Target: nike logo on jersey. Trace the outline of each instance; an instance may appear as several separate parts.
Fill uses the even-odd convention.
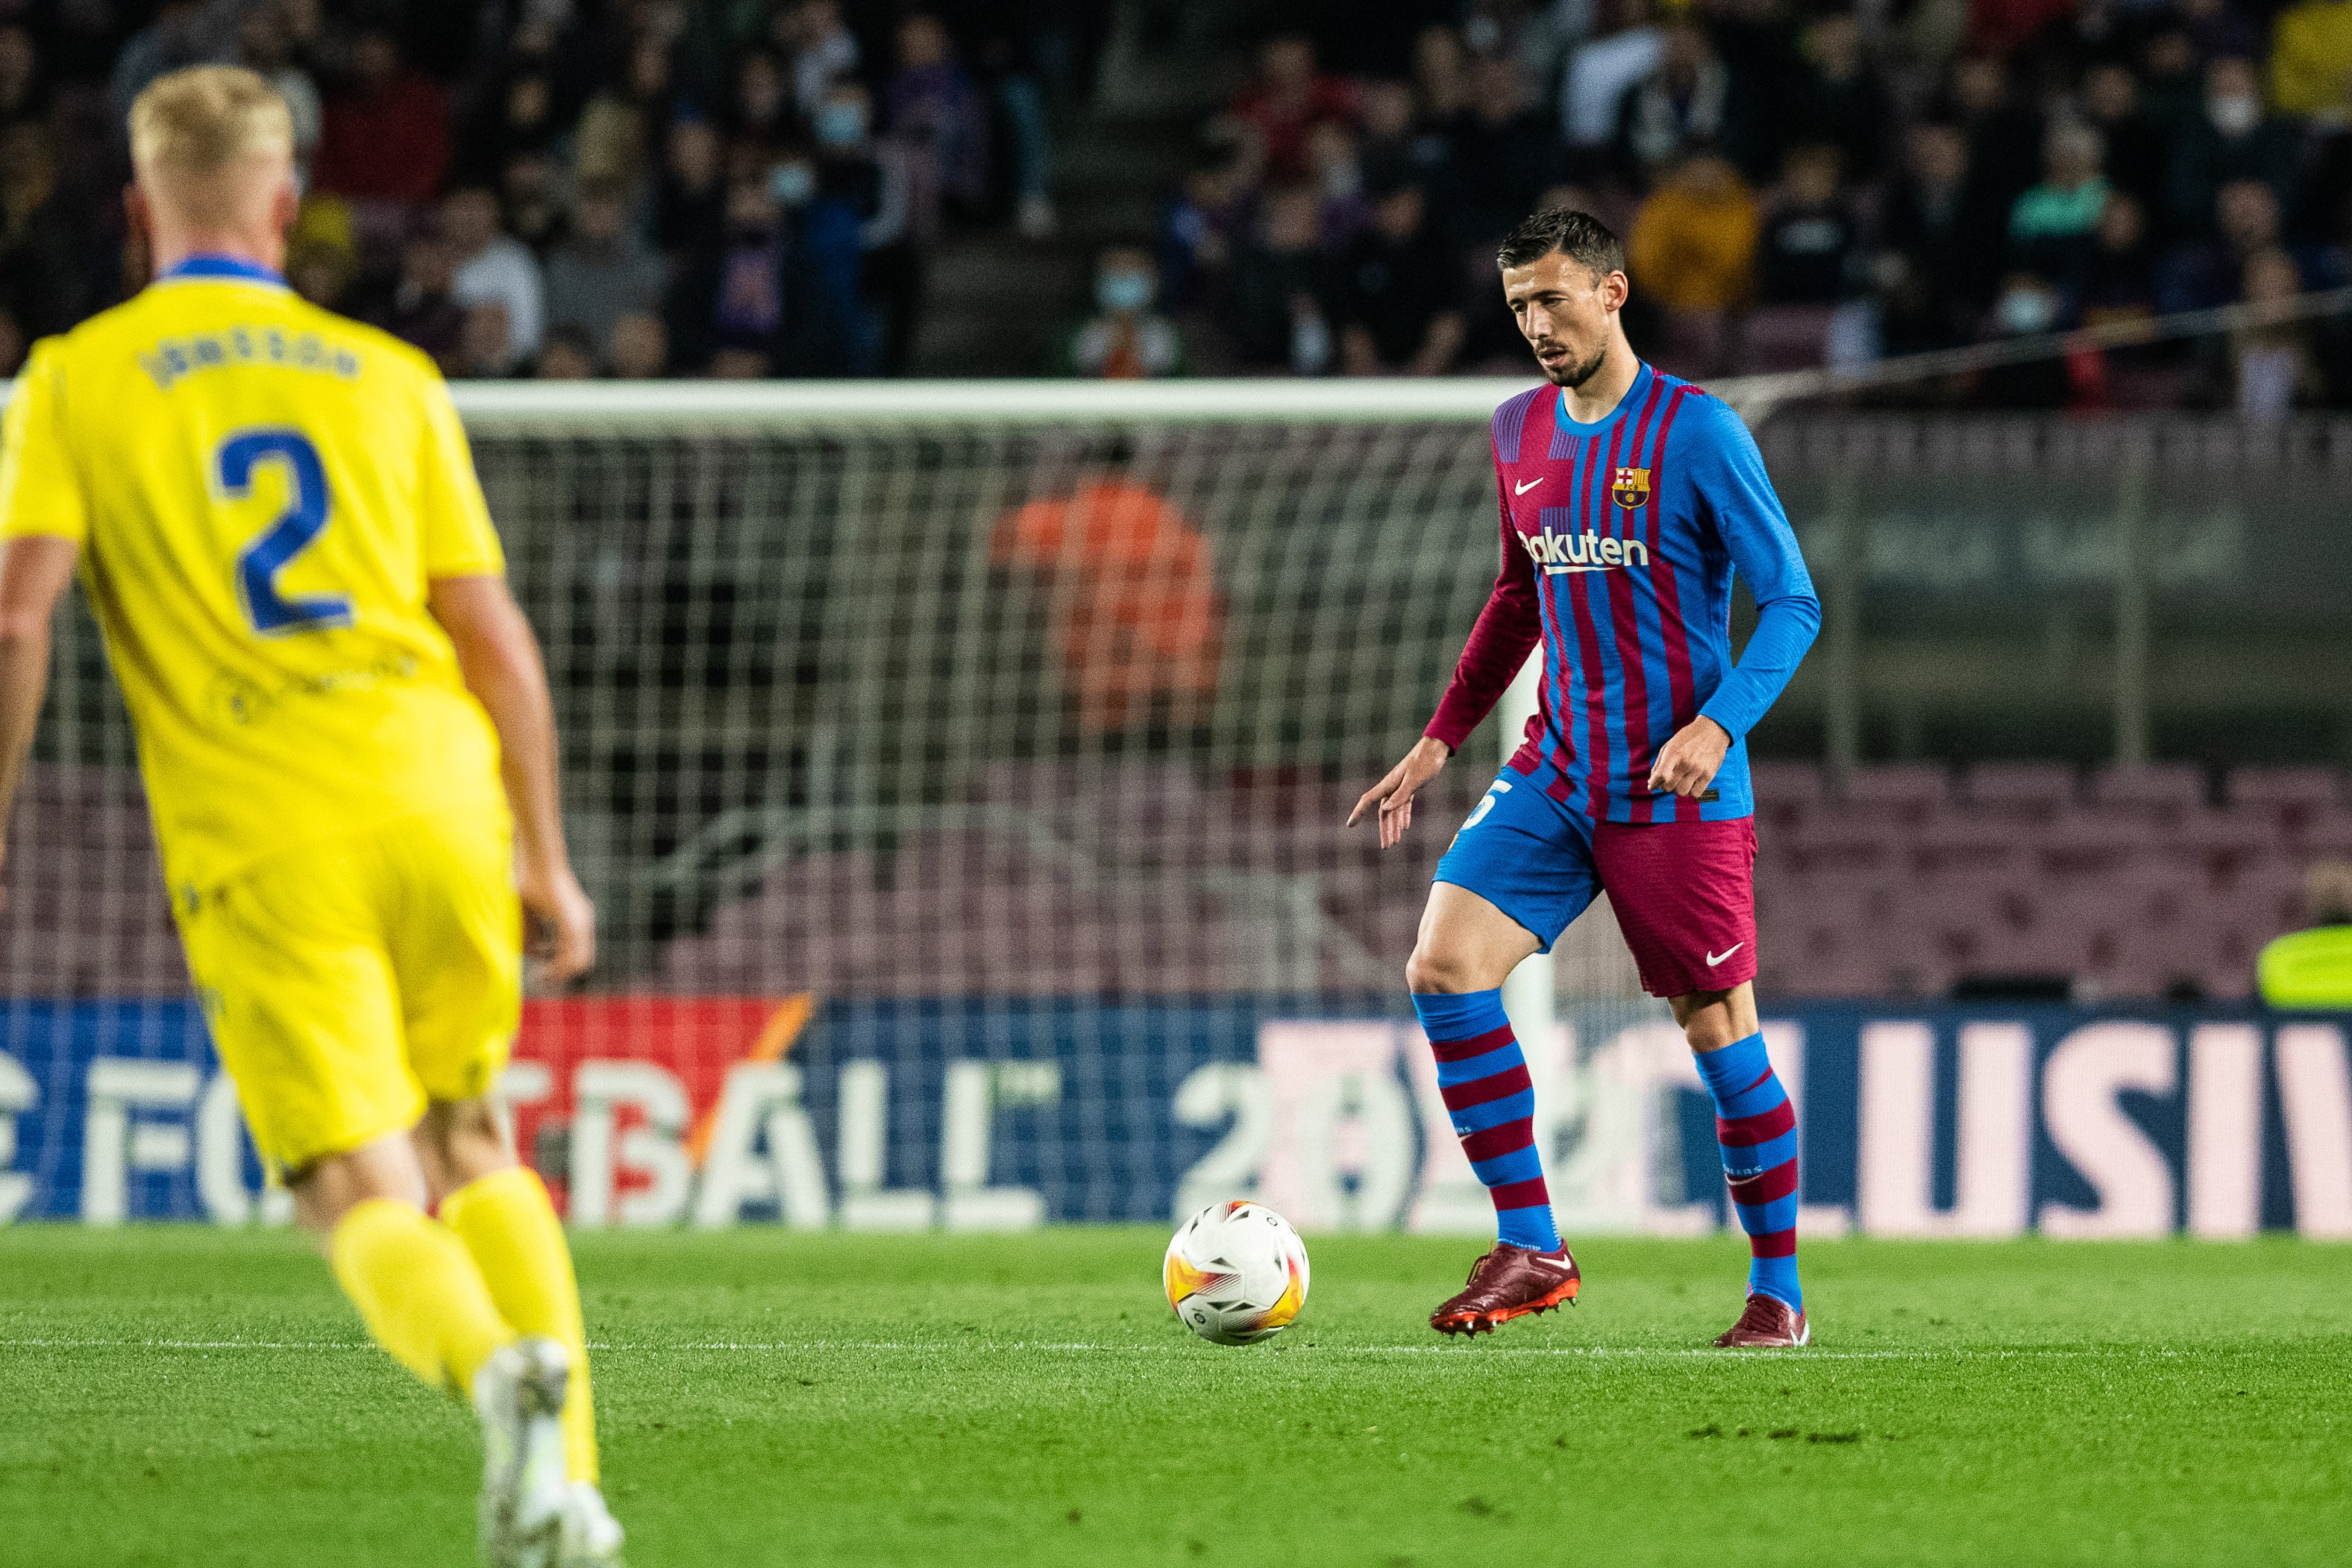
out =
[[[1706,953],[1706,962],[1709,967],[1715,967],[1727,960],[1745,945],[1744,940],[1734,944],[1720,954],[1710,952]]]
[[[1543,477],[1538,478],[1521,483],[1515,484],[1515,494],[1523,495],[1537,486],[1543,482]]]

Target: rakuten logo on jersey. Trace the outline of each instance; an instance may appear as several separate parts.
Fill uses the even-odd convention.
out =
[[[1622,566],[1648,566],[1651,561],[1644,541],[1604,537],[1591,530],[1580,534],[1556,534],[1549,531],[1521,536],[1522,542],[1533,561],[1549,575],[1608,570]]]

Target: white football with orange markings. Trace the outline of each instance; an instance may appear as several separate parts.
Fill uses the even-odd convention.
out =
[[[1304,1307],[1310,1281],[1305,1242],[1288,1222],[1265,1205],[1244,1199],[1213,1203],[1184,1221],[1170,1243],[1162,1267],[1165,1295],[1181,1322],[1202,1339],[1220,1345],[1244,1345],[1267,1338],[1293,1323]]]

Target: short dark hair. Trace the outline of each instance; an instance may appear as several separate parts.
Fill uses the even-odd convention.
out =
[[[1562,206],[1540,209],[1521,221],[1505,238],[1496,256],[1501,268],[1526,267],[1555,252],[1562,253],[1599,276],[1625,269],[1624,244],[1615,233],[1592,215],[1576,208]]]

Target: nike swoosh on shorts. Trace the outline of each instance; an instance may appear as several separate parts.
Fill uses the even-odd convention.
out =
[[[1745,945],[1744,939],[1719,954],[1709,952],[1706,954],[1706,961],[1708,966],[1713,967],[1727,960]]]

